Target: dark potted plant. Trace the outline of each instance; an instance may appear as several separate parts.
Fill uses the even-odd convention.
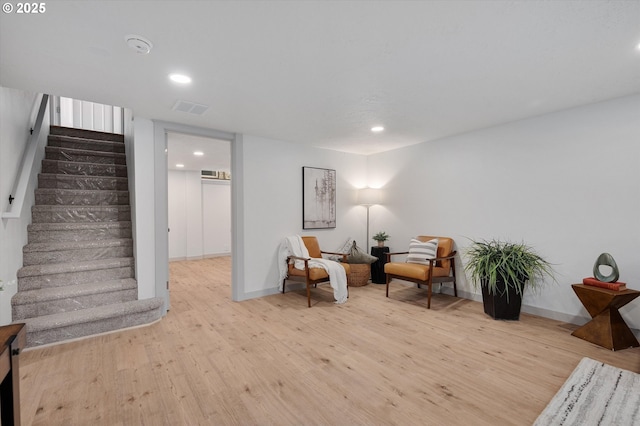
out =
[[[535,252],[533,248],[523,243],[513,243],[496,240],[486,241],[473,241],[464,253],[467,261],[465,269],[474,284],[481,287],[483,296],[484,312],[496,319],[519,320],[522,298],[526,283],[534,291],[539,289],[544,283],[544,277],[550,277],[555,281],[551,264]]]

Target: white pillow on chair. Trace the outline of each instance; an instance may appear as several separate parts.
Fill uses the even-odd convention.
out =
[[[426,265],[428,266],[430,264],[429,260],[437,257],[438,238],[423,242],[416,239],[412,239],[409,246],[409,253],[406,260],[407,263],[414,263]]]
[[[334,253],[349,254],[353,244],[354,240],[354,239],[350,237],[334,251],[336,252]],[[326,257],[330,260],[338,261],[342,261],[344,257],[337,255],[329,255]]]

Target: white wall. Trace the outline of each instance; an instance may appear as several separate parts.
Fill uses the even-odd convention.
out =
[[[21,163],[27,140],[30,134],[29,130],[35,121],[35,113],[39,105],[39,95],[8,88],[0,87],[0,206],[3,212],[7,211],[9,194],[13,191],[16,175]],[[11,323],[11,310],[10,299],[17,291],[17,272],[22,266],[22,247],[27,244],[27,226],[31,221],[31,208],[35,201],[34,191],[37,184],[37,174],[41,168],[41,158],[45,155],[43,151],[36,155],[36,168],[32,172],[21,213],[20,219],[2,219],[0,225],[0,277],[4,285],[4,291],[0,291],[0,325]],[[49,114],[45,113],[43,128],[38,144],[42,144],[49,133]]]
[[[229,181],[202,180],[202,200],[203,246],[204,256],[221,255],[226,255],[230,254],[231,242],[231,194]]]
[[[168,214],[170,232],[169,237],[169,260],[201,259],[205,257],[226,255],[230,255],[231,233],[231,198],[229,181],[202,180],[199,171],[184,171],[168,170],[168,201],[169,205]]]
[[[550,283],[540,295],[525,294],[523,310],[581,324],[589,317],[569,285],[592,275],[593,264],[600,253],[607,252],[613,255],[620,269],[620,280],[628,283],[631,288],[640,289],[640,263],[637,256],[640,236],[640,96],[636,95],[516,122],[371,156],[368,162],[370,185],[384,185],[387,205],[372,207],[372,229],[386,230],[392,237],[387,243],[394,250],[407,249],[409,237],[420,234],[453,236],[460,250],[468,245],[467,238],[478,239],[500,238],[529,244],[556,266],[558,285]],[[620,311],[632,328],[640,329],[640,303],[634,302]],[[463,271],[459,287],[471,296],[478,293],[465,281]]]
[[[385,186],[385,205],[371,207],[371,234],[383,229],[392,236],[388,244],[394,250],[405,249],[409,238],[420,233],[451,235],[462,252],[470,239],[497,238],[528,242],[556,265],[558,285],[550,284],[540,295],[526,294],[524,310],[580,324],[588,315],[569,287],[591,273],[595,259],[602,251],[612,253],[620,268],[621,278],[632,288],[640,288],[640,267],[635,250],[640,240],[640,225],[637,219],[640,208],[640,144],[640,94],[521,121],[367,157],[244,135],[234,163],[240,216],[232,219],[242,225],[234,252],[243,257],[233,262],[240,267],[237,300],[275,293],[278,287],[277,248],[284,236],[294,234],[317,235],[323,248],[333,249],[351,235],[364,247],[366,209],[355,205],[355,188],[366,186]],[[157,270],[156,241],[158,188],[156,174],[164,148],[155,134],[153,121],[136,117],[131,155],[136,163],[131,195],[135,200],[136,271],[141,299],[155,296],[164,283],[156,283]],[[22,150],[35,95],[0,87],[0,202],[5,206]],[[302,166],[336,169],[337,173],[337,229],[302,231]],[[18,221],[2,221],[0,229],[0,280],[12,281],[22,264],[22,247],[26,242],[26,226],[30,220],[30,208],[25,208],[26,216]],[[640,329],[640,305],[636,302],[621,310],[631,327]],[[460,290],[469,297],[479,298],[475,289],[466,281],[460,264]],[[0,323],[7,322],[7,309],[0,305]],[[197,232],[208,232],[204,226]]]
[[[133,150],[130,154],[134,162],[135,175],[128,178],[134,181],[130,185],[132,204],[132,220],[135,225],[133,229],[134,234],[135,250],[136,277],[138,284],[138,299],[144,299],[156,297],[156,263],[155,256],[156,252],[155,239],[155,205],[154,176],[155,168],[154,151],[154,125],[152,121],[144,118],[136,117],[134,121],[134,138],[132,146]]]
[[[244,299],[277,292],[279,283],[277,264],[277,249],[284,237],[297,234],[317,235],[322,249],[334,250],[349,236],[363,240],[365,235],[366,211],[362,206],[355,206],[355,188],[363,186],[366,169],[366,156],[319,149],[248,135],[243,135],[243,170],[244,237],[239,248],[246,263],[240,298]],[[335,169],[337,177],[337,228],[325,230],[302,230],[302,166]],[[233,169],[234,180],[239,172]]]
[[[187,257],[187,216],[187,209],[186,176],[186,172],[169,170],[168,173],[168,207],[169,233],[169,260],[185,260]]]

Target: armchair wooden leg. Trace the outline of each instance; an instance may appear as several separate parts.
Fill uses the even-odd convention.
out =
[[[282,289],[282,294],[286,293],[285,292],[286,279],[283,280]]]
[[[307,293],[308,305],[309,309],[311,307],[310,296],[310,286],[311,285],[307,284]]]
[[[455,263],[455,259],[452,258],[451,261],[451,265],[453,280],[454,294],[456,298],[457,296],[456,274]]]
[[[428,299],[427,308],[430,309],[431,300],[432,292],[432,283],[429,283],[428,286],[427,290],[428,292]]]
[[[386,276],[386,297],[390,296],[389,295],[389,288],[390,278],[388,274]]]

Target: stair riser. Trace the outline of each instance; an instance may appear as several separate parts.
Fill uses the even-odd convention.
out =
[[[12,307],[13,319],[14,321],[41,316],[72,311],[128,301],[137,300],[137,289],[128,289],[119,291],[81,296],[72,298],[53,300],[49,300],[21,305],[15,305]]]
[[[105,155],[84,153],[82,152],[76,152],[55,147],[47,147],[45,159],[56,161],[68,161],[84,163],[109,164],[110,165],[126,165],[126,156],[118,154]]]
[[[130,221],[130,209],[125,209],[91,210],[80,207],[70,210],[37,210],[37,206],[33,208],[32,219],[32,223],[65,223],[80,222],[84,223],[95,222],[107,222]]]
[[[38,176],[39,188],[73,189],[96,190],[115,190],[124,191],[128,190],[128,181],[124,178],[120,178],[79,176],[48,174]]]
[[[133,278],[135,274],[133,265],[124,267],[85,271],[71,272],[56,274],[31,276],[18,278],[18,291],[23,291],[34,290],[42,288],[59,287],[63,286],[105,281],[129,278]]]
[[[124,136],[121,134],[116,134],[110,133],[91,130],[73,128],[57,126],[50,126],[50,135],[57,136],[64,136],[81,138],[85,138],[95,140],[100,140],[113,141],[122,143],[124,140]]]
[[[57,231],[37,231],[28,233],[28,239],[29,243],[51,242],[76,241],[91,241],[122,238],[132,238],[132,231],[130,227],[126,228],[111,228],[113,229],[97,228],[89,229],[78,231],[67,231],[63,230]]]
[[[96,194],[92,194],[87,197],[70,194],[61,194],[43,193],[36,190],[35,198],[36,200],[36,205],[129,205],[129,194],[106,191],[104,193]]]
[[[133,256],[133,249],[130,245],[129,247],[106,247],[75,250],[65,250],[41,252],[27,252],[23,254],[23,262],[24,266],[58,263],[67,263],[77,261],[84,261],[102,259],[129,257]]]
[[[48,140],[48,146],[64,148],[79,149],[100,152],[125,153],[125,149],[124,144],[111,142],[88,141],[81,139],[77,139],[59,138],[50,136]]]
[[[75,175],[84,176],[98,176],[121,177],[127,177],[127,170],[126,166],[120,165],[90,164],[92,163],[78,163],[65,161],[43,160],[42,163],[42,173]]]
[[[27,347],[30,347],[97,334],[150,323],[160,318],[160,313],[158,309],[154,309],[145,311],[125,314],[121,316],[76,324],[72,324],[68,326],[34,331],[27,333]],[[29,330],[29,326],[27,322],[27,330]]]

